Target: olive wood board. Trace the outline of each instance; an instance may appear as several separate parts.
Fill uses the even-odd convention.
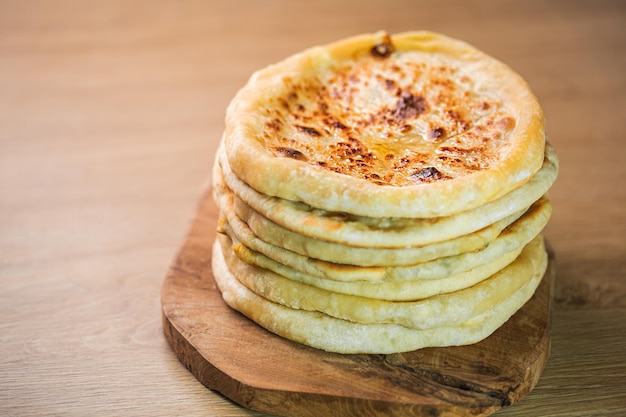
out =
[[[212,276],[211,265],[211,248],[215,237],[218,212],[209,189],[201,199],[189,231],[165,278],[161,292],[163,331],[177,357],[201,383],[246,408],[274,415],[291,417],[432,416],[486,416],[523,398],[536,384],[547,362],[550,350],[551,302],[556,271],[552,251],[547,272],[533,297],[497,331],[481,342],[465,346],[422,349],[406,353],[388,354],[335,354],[297,344],[268,332],[225,304]]]

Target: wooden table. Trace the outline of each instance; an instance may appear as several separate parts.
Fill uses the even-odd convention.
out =
[[[319,0],[315,2],[261,1],[14,1],[0,1],[0,415],[15,416],[51,415],[234,416],[262,415],[243,409],[205,388],[180,364],[162,335],[160,291],[168,266],[182,242],[201,193],[206,186],[227,103],[254,70],[308,46],[367,31],[430,29],[466,40],[511,65],[527,79],[545,108],[549,137],[561,156],[561,176],[550,194],[556,209],[546,234],[556,252],[558,273],[551,359],[536,389],[519,403],[496,414],[503,416],[614,416],[626,414],[626,138],[621,126],[626,117],[626,3],[622,1],[457,1],[449,2]]]

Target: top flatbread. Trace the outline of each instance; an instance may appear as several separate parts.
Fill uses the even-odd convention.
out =
[[[545,139],[542,110],[525,82],[507,66],[462,42],[428,32],[412,32],[391,36],[381,33],[358,36],[325,46],[312,48],[255,73],[230,104],[226,114],[225,149],[232,171],[242,180],[261,193],[307,204],[320,209],[373,217],[392,217],[425,218],[451,215],[484,205],[525,184],[542,166]]]

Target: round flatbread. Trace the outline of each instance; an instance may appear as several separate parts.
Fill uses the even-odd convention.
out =
[[[219,165],[213,174],[213,190],[215,199],[221,211],[232,218],[233,226],[240,231],[240,240],[246,241],[246,235],[253,239],[253,235],[272,245],[277,246],[307,257],[329,262],[361,266],[406,266],[483,249],[497,238],[501,231],[527,211],[524,209],[475,232],[444,241],[416,247],[388,248],[356,247],[304,236],[283,227],[266,218],[235,196],[224,183]],[[241,230],[249,228],[252,234],[246,230]]]
[[[223,258],[237,280],[255,293],[273,302],[292,308],[320,312],[338,318],[364,324],[382,323],[397,324],[416,329],[423,329],[461,324],[503,303],[513,304],[519,308],[534,291],[547,265],[547,258],[543,240],[540,236],[531,241],[511,264],[478,284],[455,292],[431,297],[417,301],[400,302],[381,300],[332,292],[289,279],[265,269],[242,262],[231,249],[232,242],[226,235],[218,234]]]
[[[328,45],[309,49],[257,72],[237,94],[227,109],[224,140],[227,158],[235,175],[260,193],[306,204],[325,210],[372,217],[430,218],[448,216],[482,206],[503,196],[526,183],[542,166],[545,140],[542,109],[524,80],[504,64],[463,42],[429,32],[411,32],[391,36],[385,33],[361,35]]]
[[[219,210],[227,218],[223,228],[233,239],[241,242],[248,248],[274,261],[285,267],[313,276],[331,280],[347,282],[361,281],[376,282],[380,281],[391,282],[430,280],[453,276],[472,270],[490,272],[492,265],[501,265],[506,254],[511,261],[512,252],[521,250],[524,245],[537,236],[548,222],[552,209],[550,202],[544,197],[536,203],[518,219],[510,225],[493,241],[481,250],[466,252],[411,265],[397,266],[358,266],[342,263],[335,263],[309,257],[266,242],[263,235],[259,236],[254,233],[245,222],[238,217],[233,208],[233,195],[223,188],[215,187]],[[475,283],[478,277],[470,280]]]
[[[434,347],[464,345],[477,342],[487,337],[508,320],[526,300],[520,299],[518,303],[501,303],[481,314],[460,325],[441,326],[418,330],[395,324],[362,324],[332,317],[323,313],[294,309],[270,301],[258,295],[239,282],[232,274],[221,253],[220,243],[216,242],[214,246],[212,262],[215,281],[225,302],[232,308],[242,313],[261,326],[274,333],[287,339],[323,350],[340,353],[361,353],[384,354],[410,351],[426,347]],[[533,282],[539,282],[541,275],[533,277]],[[524,298],[532,296],[527,293]]]
[[[334,263],[339,263],[366,267],[371,266],[408,266],[470,252],[480,251],[496,239],[505,228],[524,214],[527,210],[521,210],[478,231],[448,240],[417,247],[393,248],[383,248],[357,247],[330,242],[301,235],[282,227],[264,217],[243,203],[235,197],[235,213],[242,221],[246,223],[254,235],[261,236],[265,242],[308,257]]]
[[[290,279],[333,292],[370,298],[392,301],[414,301],[467,288],[484,280],[504,268],[516,259],[523,248],[515,249],[490,262],[456,274],[435,279],[430,279],[395,281],[371,281],[361,280],[343,281],[320,277],[312,274],[303,267],[304,271],[278,262],[258,252],[253,251],[234,239],[233,250],[240,259],[246,263],[267,269]]]
[[[479,207],[451,216],[431,219],[383,218],[374,218],[319,210],[307,205],[261,194],[243,182],[231,170],[221,144],[216,157],[220,164],[214,164],[213,177],[214,187],[220,187],[222,179],[237,197],[263,216],[281,226],[301,235],[327,241],[356,247],[387,248],[403,248],[427,245],[469,235],[527,208],[547,192],[558,176],[559,161],[556,152],[550,144],[546,144],[544,161],[542,167],[527,183],[496,200]]]

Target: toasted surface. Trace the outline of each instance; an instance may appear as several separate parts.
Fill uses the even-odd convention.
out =
[[[534,289],[540,281],[542,274],[537,270],[527,291],[523,291],[523,296],[511,303],[500,303],[466,322],[458,325],[444,325],[420,330],[412,329],[396,324],[363,324],[336,318],[320,312],[293,309],[271,301],[255,293],[242,284],[234,277],[222,255],[220,243],[216,242],[214,246],[212,261],[215,280],[226,303],[260,325],[272,332],[293,341],[324,350],[341,353],[394,353],[414,350],[425,347],[463,345],[477,342],[488,336],[510,318],[532,295]]]
[[[429,219],[417,219],[386,217],[376,218],[324,211],[304,204],[261,194],[243,182],[233,173],[221,146],[217,154],[218,164],[214,164],[213,181],[216,188],[221,187],[222,179],[237,196],[257,212],[281,226],[302,235],[351,246],[379,248],[401,248],[426,245],[468,235],[529,207],[546,193],[557,177],[559,164],[555,149],[547,143],[542,167],[527,183],[496,200],[479,207],[451,216]]]
[[[541,167],[545,142],[542,111],[525,82],[507,66],[462,42],[428,32],[413,32],[391,36],[381,33],[359,36],[321,47],[312,48],[255,73],[232,101],[226,115],[225,148],[229,162],[235,175],[261,193],[307,204],[317,208],[373,217],[436,217],[450,215],[486,204],[523,185]]]

